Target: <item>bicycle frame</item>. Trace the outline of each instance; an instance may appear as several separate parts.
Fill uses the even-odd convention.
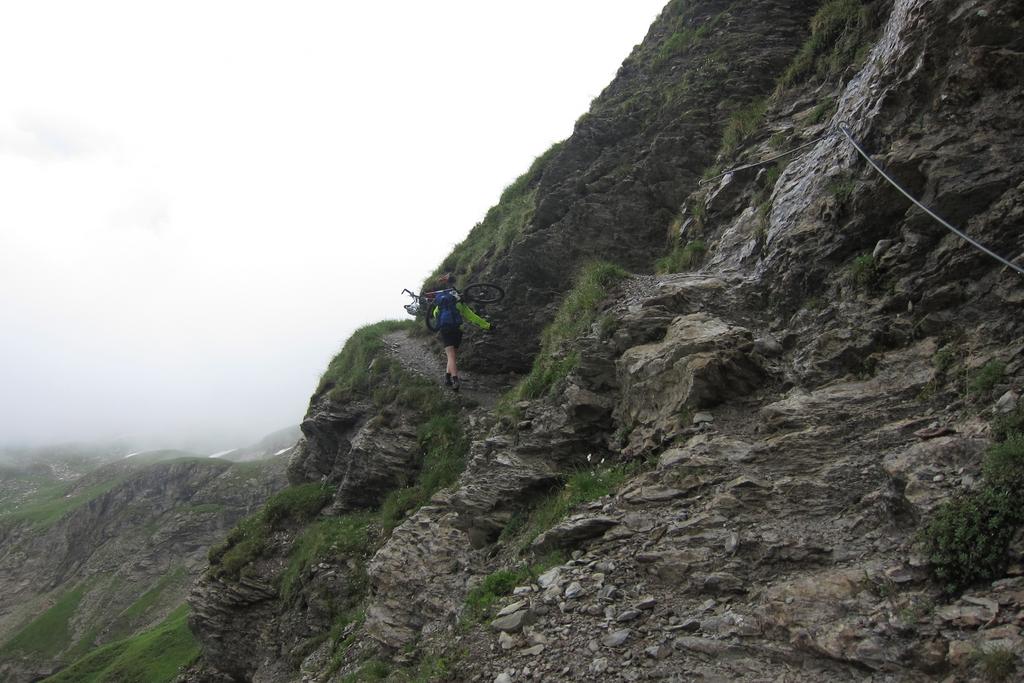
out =
[[[437,294],[444,291],[454,291],[458,296],[458,290],[454,288],[450,288],[425,292],[422,294],[417,294],[406,288],[401,292],[410,296],[414,301],[404,306],[405,310],[414,317],[420,315],[421,313],[426,314],[429,310],[429,306],[435,299]]]

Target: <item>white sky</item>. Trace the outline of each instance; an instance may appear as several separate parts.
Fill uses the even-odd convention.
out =
[[[204,432],[248,440],[300,420],[320,373],[348,335],[361,324],[403,316],[401,288],[417,286],[537,155],[565,136],[654,20],[666,0],[586,0],[326,2],[30,1],[0,4],[0,444],[161,434],[170,441]]]

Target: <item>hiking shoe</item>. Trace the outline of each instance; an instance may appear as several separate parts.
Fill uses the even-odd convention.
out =
[[[453,391],[459,391],[461,383],[459,376],[455,376],[451,378],[452,383],[452,387]]]
[[[452,387],[453,383],[452,377],[450,373],[445,373],[445,381],[444,379],[445,386]]]

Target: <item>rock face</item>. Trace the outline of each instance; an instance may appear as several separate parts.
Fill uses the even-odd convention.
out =
[[[389,491],[407,482],[418,467],[420,451],[417,441],[415,414],[411,411],[382,410],[367,400],[336,403],[326,395],[314,396],[301,426],[303,437],[291,454],[288,467],[288,477],[291,484],[325,481],[338,487],[335,503],[337,511],[358,509],[378,505]]]
[[[373,639],[396,649],[406,646],[425,636],[443,634],[452,614],[460,606],[452,597],[466,594],[468,577],[481,569],[478,558],[471,552],[464,533],[455,527],[456,515],[444,496],[439,496],[396,530],[391,540],[374,557],[368,569],[375,598],[370,603],[367,613],[367,632]]]
[[[617,364],[623,396],[617,416],[619,423],[633,425],[632,441],[654,438],[681,430],[695,410],[714,407],[731,399],[737,399],[754,393],[765,378],[759,363],[749,354],[753,347],[753,338],[749,331],[726,323],[704,312],[675,317],[660,341],[628,348],[620,357]]]
[[[46,656],[12,646],[0,654],[0,678],[11,681],[35,680],[70,662],[68,652],[84,653],[88,649],[157,624],[183,602],[193,579],[207,566],[206,551],[245,515],[259,507],[274,490],[284,485],[284,462],[280,460],[241,467],[225,461],[192,458],[148,465],[129,462],[110,465],[85,476],[67,496],[98,487],[110,489],[44,527],[27,522],[5,528],[0,544],[0,638],[4,643],[51,606],[71,595],[78,596],[67,622],[67,638],[63,643],[55,638]]]
[[[1024,281],[909,207],[829,126],[842,120],[917,196],[1000,252],[1017,259],[1024,247],[1017,224],[1024,205],[1022,7],[978,0],[827,3],[828,12],[850,12],[804,64],[795,56],[821,3],[735,2],[672,2],[567,142],[550,153],[524,182],[531,217],[509,243],[460,268],[508,287],[506,338],[483,341],[470,353],[470,367],[525,368],[576,263],[599,256],[648,272],[670,226],[680,246],[701,242],[703,258],[677,274],[633,275],[610,291],[590,329],[552,352],[576,362],[546,395],[491,413],[491,402],[462,406],[473,439],[462,475],[380,540],[369,566],[364,624],[345,626],[345,638],[304,647],[298,641],[329,630],[329,619],[306,599],[324,590],[341,601],[355,599],[347,583],[320,587],[312,577],[289,605],[268,588],[298,530],[282,534],[277,566],[256,567],[260,585],[203,583],[194,605],[202,616],[206,673],[242,680],[342,680],[377,658],[402,667],[444,652],[456,680],[925,680],[970,678],[979,652],[1020,652],[1024,600],[1021,534],[1010,545],[1007,575],[950,599],[933,583],[916,544],[920,527],[942,502],[979,484],[982,456],[995,437],[989,420],[1014,415],[1024,380]],[[293,482],[326,480],[337,489],[330,513],[373,506],[418,467],[412,413],[376,414],[369,404],[330,405],[314,399],[289,469]],[[622,480],[613,493],[577,505],[519,548],[508,539],[559,493],[570,475],[598,474],[614,463]],[[785,165],[737,172],[698,186],[703,171],[761,159],[806,143]],[[513,579],[498,604],[476,624],[466,597]],[[564,553],[557,568],[536,576],[523,568],[554,550]],[[723,144],[724,120],[739,109],[758,125],[733,125]],[[985,368],[1000,367],[988,384],[974,381]],[[814,22],[819,33],[834,14]]]
[[[510,246],[478,265],[465,279],[501,282],[509,295],[497,311],[503,334],[480,340],[480,352],[470,343],[459,362],[483,371],[528,369],[542,328],[551,320],[548,304],[557,303],[579,265],[594,258],[607,259],[642,272],[663,252],[667,228],[719,148],[724,120],[716,111],[767,94],[805,37],[816,4],[794,0],[763,0],[747,3],[708,0],[691,3],[670,3],[651,28],[647,38],[624,62],[614,80],[577,123],[573,135],[551,153],[536,180],[531,217]],[[715,26],[708,37],[672,54],[671,39],[680,40],[705,25]]]

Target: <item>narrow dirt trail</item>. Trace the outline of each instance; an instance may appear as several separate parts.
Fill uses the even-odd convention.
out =
[[[383,340],[390,353],[398,360],[404,370],[419,375],[437,383],[440,390],[450,391],[443,383],[446,360],[444,352],[433,337],[416,336],[404,331],[398,331],[386,335]],[[498,398],[512,386],[512,379],[507,375],[492,375],[481,373],[460,371],[462,386],[457,395],[460,399],[472,401],[482,407],[490,409],[497,403]]]

